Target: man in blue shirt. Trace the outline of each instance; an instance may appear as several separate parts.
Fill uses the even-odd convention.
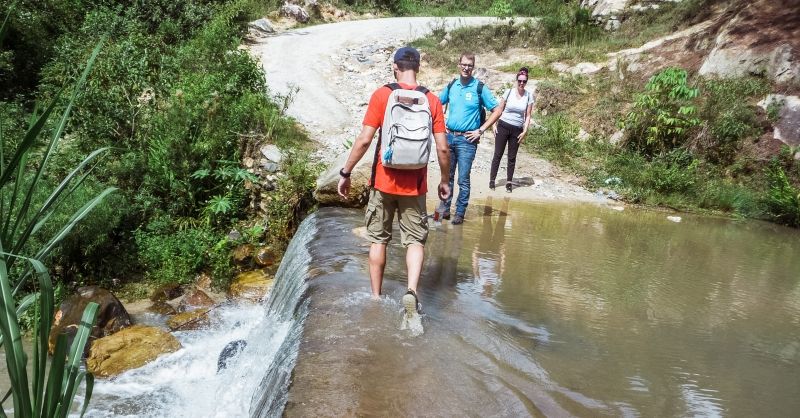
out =
[[[458,167],[458,181],[459,191],[456,203],[456,213],[452,223],[457,224],[463,223],[470,195],[470,172],[480,138],[501,115],[502,111],[498,105],[498,101],[491,92],[489,88],[472,76],[475,64],[475,55],[470,53],[463,53],[459,60],[460,77],[447,85],[440,94],[440,99],[443,105],[448,105],[448,114],[446,119],[447,139],[450,150],[450,190],[453,191],[456,167]],[[446,210],[443,217],[449,220],[453,192],[445,202]],[[487,120],[482,120],[482,106],[492,112]]]

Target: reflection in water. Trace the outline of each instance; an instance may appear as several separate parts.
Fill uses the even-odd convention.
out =
[[[348,233],[361,222],[359,212],[325,209],[318,214],[319,232],[312,245],[312,270],[320,273],[310,281],[310,311],[285,415],[520,416],[793,416],[800,408],[800,264],[800,235],[798,231],[767,224],[685,216],[680,225],[668,221],[665,214],[630,210],[619,212],[595,206],[568,206],[487,200],[483,206],[474,205],[473,221],[454,228],[447,224],[431,233],[419,292],[426,313],[425,334],[417,338],[397,329],[398,301],[404,290],[403,248],[396,244],[389,248],[385,299],[378,303],[357,295],[368,295],[367,259],[358,237]]]

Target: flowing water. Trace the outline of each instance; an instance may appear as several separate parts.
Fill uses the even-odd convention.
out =
[[[443,226],[431,232],[420,291],[425,332],[417,338],[400,329],[399,300],[405,289],[403,250],[398,244],[390,245],[383,301],[372,301],[369,296],[365,240],[361,238],[362,212],[324,208],[318,215],[318,233],[311,245],[310,308],[284,414],[293,416],[798,416],[800,401],[800,232],[768,224],[686,216],[680,224],[668,221],[664,213],[629,210],[622,212],[591,205],[520,204],[506,198],[475,203],[462,227]]]
[[[770,224],[688,216],[679,223],[669,222],[665,213],[631,210],[621,212],[595,205],[523,204],[504,198],[473,203],[463,226],[445,224],[431,230],[419,292],[424,311],[422,336],[401,329],[400,298],[405,291],[404,251],[396,241],[390,245],[383,299],[370,299],[362,210],[323,208],[304,222],[282,262],[274,290],[265,306],[228,306],[217,310],[217,326],[210,331],[176,333],[185,347],[144,367],[96,384],[90,416],[214,417],[329,416],[796,416],[800,408],[800,232]],[[249,345],[227,370],[216,374],[217,355],[228,342],[245,338]]]

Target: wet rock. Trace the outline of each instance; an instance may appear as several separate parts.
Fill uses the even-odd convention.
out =
[[[113,334],[124,328],[131,326],[131,318],[120,301],[109,291],[95,286],[94,286],[79,288],[77,293],[71,296],[61,303],[55,314],[54,322],[50,331],[48,348],[50,353],[54,351],[56,340],[59,334],[66,334],[68,345],[71,345],[80,323],[84,311],[89,302],[94,302],[99,304],[96,322],[90,333],[90,343],[86,345],[85,354],[89,352],[91,341]]]
[[[258,249],[254,255],[253,258],[256,264],[262,267],[268,267],[274,265],[277,261],[277,254],[272,248],[267,246],[263,246]]]
[[[338,183],[340,179],[339,170],[344,166],[350,151],[343,153],[317,180],[316,187],[314,194],[315,199],[323,206],[362,207],[367,203],[369,188],[368,184],[371,173],[371,167],[375,150],[375,145],[377,141],[373,141],[370,147],[354,169],[351,175],[351,189],[347,199],[342,199],[338,194]]]
[[[180,303],[178,307],[178,312],[189,312],[198,309],[210,307],[215,304],[214,300],[209,297],[205,292],[199,289],[197,289],[189,295],[184,298]]]
[[[274,284],[274,278],[270,278],[263,270],[253,270],[255,271],[245,272],[238,275],[231,284],[228,293],[229,299],[236,300],[244,299],[253,302],[258,302],[262,301]]]
[[[236,340],[227,344],[224,349],[220,353],[218,360],[218,373],[223,369],[227,368],[229,362],[233,360],[237,356],[245,349],[247,345],[247,341],[243,340]]]
[[[250,244],[243,244],[238,246],[233,250],[232,255],[233,260],[237,264],[247,264],[254,251],[254,247]]]
[[[209,310],[211,309],[205,308],[187,312],[179,313],[169,318],[166,323],[170,330],[175,331],[195,330],[207,327],[210,323],[210,319],[208,315]]]
[[[195,288],[206,291],[210,291],[212,286],[212,279],[210,275],[206,273],[201,273],[196,277],[195,282]]]
[[[96,340],[92,345],[89,356],[86,361],[86,368],[96,377],[110,377],[115,376],[125,371],[138,368],[154,360],[162,354],[170,353],[179,350],[182,346],[175,337],[167,332],[158,328],[139,325],[134,325],[115,334]]]
[[[173,315],[177,313],[176,309],[171,305],[165,302],[159,301],[151,303],[153,304],[146,309],[147,313],[148,312],[166,316]]]
[[[180,284],[176,283],[170,283],[161,286],[154,290],[150,297],[150,300],[156,302],[162,302],[180,297],[183,293],[183,290]]]

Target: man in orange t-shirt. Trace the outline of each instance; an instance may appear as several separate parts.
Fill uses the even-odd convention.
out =
[[[369,268],[372,294],[374,298],[380,297],[386,259],[386,248],[392,237],[392,225],[395,213],[397,213],[402,243],[406,249],[406,259],[408,282],[408,290],[402,300],[408,317],[419,312],[417,289],[424,258],[424,246],[428,233],[426,204],[427,182],[427,166],[419,169],[398,169],[384,167],[380,158],[375,158],[372,171],[370,196],[365,216],[368,237],[371,242],[369,257]],[[338,192],[344,199],[350,194],[350,172],[367,151],[376,132],[382,126],[385,111],[392,89],[383,85],[372,94],[364,120],[362,129],[355,141],[348,159],[340,172],[341,178],[338,185]],[[432,119],[432,130],[441,171],[441,179],[438,188],[438,197],[443,200],[449,197],[449,147],[447,143],[443,111],[439,97],[427,91],[426,95],[430,107]],[[396,79],[401,88],[411,90],[417,87],[416,76],[419,70],[420,56],[416,49],[404,46],[395,53],[392,68]]]

